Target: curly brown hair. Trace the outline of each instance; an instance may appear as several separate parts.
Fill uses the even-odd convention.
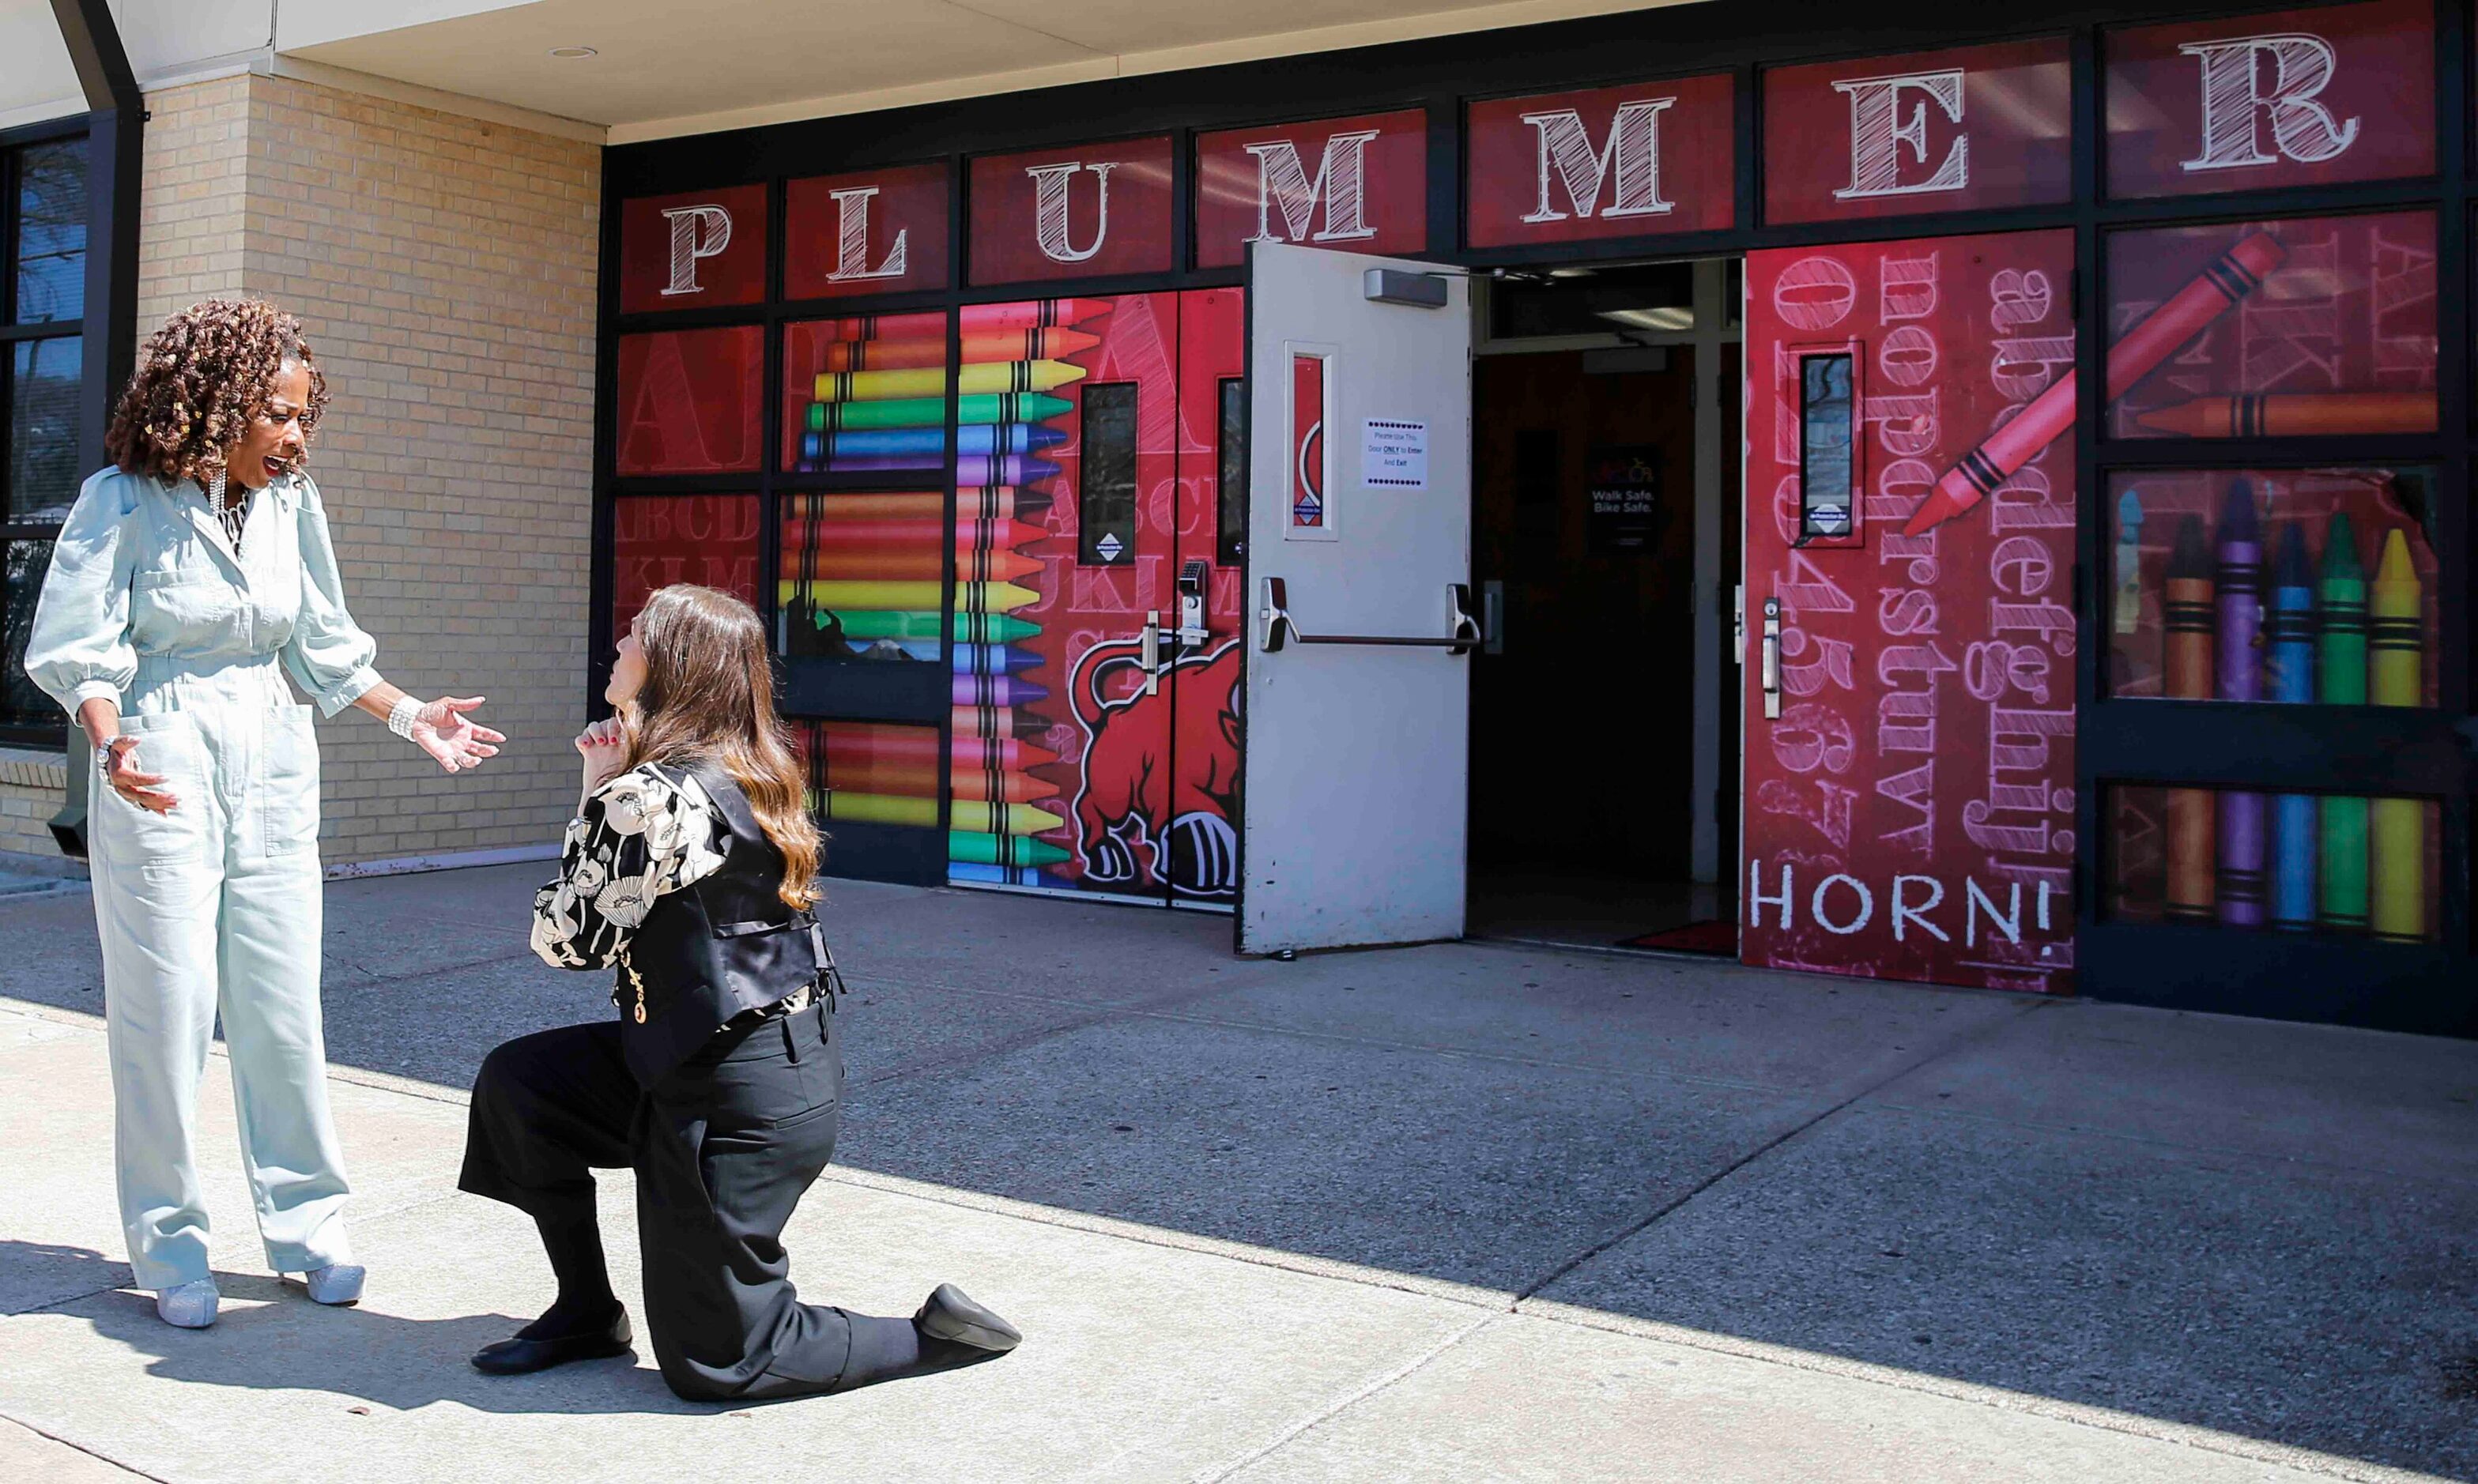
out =
[[[299,419],[306,443],[327,400],[326,386],[295,317],[266,301],[208,299],[173,315],[142,346],[138,369],[118,404],[106,438],[106,451],[120,469],[171,481],[194,479],[204,486],[224,470],[227,452],[242,439],[253,416],[266,410],[284,362],[297,362],[308,374],[311,397]]]

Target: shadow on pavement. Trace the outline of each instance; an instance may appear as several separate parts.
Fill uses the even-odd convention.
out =
[[[1454,945],[1266,963],[1232,956],[1227,919],[835,882],[826,916],[857,992],[837,1018],[848,1073],[841,1164],[946,1187],[1456,1283],[2414,1469],[2478,1476],[2478,1075],[2470,1044],[1530,949]],[[538,866],[332,886],[327,1016],[333,1060],[461,1089],[498,1040],[609,1013],[602,976],[551,971],[526,953],[520,922]],[[512,1396],[462,1371],[465,1352],[508,1331],[497,1316],[414,1325],[371,1318],[326,1381],[395,1407],[444,1399],[507,1410]],[[0,961],[52,966],[13,994],[94,1011],[92,924],[84,903],[34,898],[0,910]],[[170,1367],[191,1364],[135,1299],[96,1318]],[[420,1386],[367,1356],[408,1345],[437,1351]],[[682,1406],[647,1372],[611,1410]]]

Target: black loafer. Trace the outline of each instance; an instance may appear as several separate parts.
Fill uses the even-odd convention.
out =
[[[555,1338],[534,1339],[516,1337],[487,1346],[470,1357],[472,1366],[487,1373],[508,1375],[530,1373],[571,1362],[619,1356],[630,1352],[633,1331],[623,1308],[607,1328]]]
[[[1016,1327],[992,1311],[976,1303],[951,1284],[941,1284],[928,1297],[913,1319],[916,1326],[925,1337],[951,1342],[995,1354],[1009,1351],[1021,1343],[1023,1336]]]

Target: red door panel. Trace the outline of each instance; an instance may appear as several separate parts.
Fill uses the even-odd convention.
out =
[[[1751,965],[1964,985],[2066,992],[2072,985],[2074,819],[2073,446],[2069,436],[2052,440],[1972,508],[1914,537],[1902,529],[1933,489],[1976,448],[2071,365],[2071,235],[2048,232],[1756,252],[1747,261],[1746,668],[1741,958]],[[1858,497],[1847,515],[1808,511],[1801,469],[1819,469],[1818,491],[1845,477]],[[1829,432],[1834,385],[1852,392],[1846,474]],[[1766,695],[1766,601],[1778,605],[1777,698]],[[1849,355],[1847,379],[1833,382],[1833,353]]]

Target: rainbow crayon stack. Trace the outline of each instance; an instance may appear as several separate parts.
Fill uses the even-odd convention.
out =
[[[2267,548],[2255,492],[2243,478],[2228,487],[2211,538],[2199,514],[2182,514],[2162,581],[2159,667],[2167,698],[2414,707],[2425,705],[2425,591],[2413,559],[2413,533],[2398,524],[2378,529],[2371,565],[2347,510],[2334,510],[2323,523],[2319,553],[2306,521],[2283,520]],[[2366,934],[2395,942],[2421,942],[2430,935],[2429,807],[2415,799],[2182,787],[2162,790],[2158,797],[2167,867],[2157,908],[2165,918],[2305,932]],[[2131,490],[2119,502],[2120,534],[2145,516]],[[2128,605],[2120,595],[2117,629]]]
[[[1071,851],[1036,837],[1067,824],[1054,788],[1029,770],[1057,757],[1023,740],[1051,723],[1028,708],[1050,699],[1050,690],[1030,675],[1045,667],[1045,656],[1023,642],[1040,636],[1040,626],[1018,613],[1045,601],[1049,564],[1022,549],[1052,534],[1034,518],[1050,501],[1024,488],[1057,477],[1062,468],[1040,455],[1069,442],[1075,401],[1059,393],[1087,373],[1067,359],[1100,345],[1100,336],[1077,327],[1107,313],[1107,301],[1071,299],[966,307],[960,312],[959,428],[956,514],[952,548],[957,586],[951,723],[953,828],[949,837],[949,879],[961,883],[1026,887],[1073,887],[1073,880],[1052,869],[1071,861]]]
[[[778,596],[786,655],[937,662],[942,656],[938,619],[945,556],[942,535],[943,496],[937,493],[849,494],[808,491],[787,496],[783,503]]]
[[[829,823],[835,820],[935,828],[938,811],[938,738],[934,727],[814,721],[796,724],[794,738],[807,775],[807,803],[812,813]]]

